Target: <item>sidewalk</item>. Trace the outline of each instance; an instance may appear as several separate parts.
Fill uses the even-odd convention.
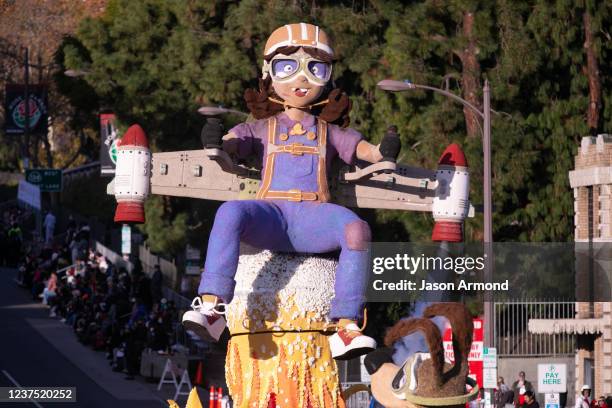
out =
[[[32,329],[65,359],[82,373],[106,392],[118,400],[127,402],[150,401],[150,407],[168,407],[167,400],[173,398],[176,390],[171,384],[165,385],[157,392],[158,381],[148,383],[142,376],[136,376],[134,380],[125,380],[125,373],[113,372],[103,352],[95,351],[79,342],[71,327],[62,323],[58,318],[48,317],[49,309],[40,303],[32,301],[26,291],[16,285],[13,279],[16,273],[14,269],[2,268],[1,273],[5,275],[2,283],[6,285],[13,285],[14,291],[8,304],[0,305],[0,309],[10,313],[14,318],[19,319]],[[224,356],[216,355],[207,367],[214,372],[219,371],[223,372],[223,368],[217,366],[223,364]],[[198,393],[205,406],[209,399],[208,390],[198,387]],[[177,401],[181,407],[185,406],[187,396],[178,396]],[[206,383],[209,379],[214,382],[214,378],[208,378],[205,370],[204,377]],[[9,331],[14,331],[11,324],[4,328]]]

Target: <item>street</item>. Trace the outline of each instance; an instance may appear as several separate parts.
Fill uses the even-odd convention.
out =
[[[103,353],[94,351],[78,343],[72,329],[59,321],[48,317],[48,310],[42,304],[32,302],[29,292],[17,286],[13,280],[15,273],[13,269],[0,268],[0,319],[2,323],[2,331],[0,359],[0,387],[15,387],[19,385],[25,387],[76,387],[77,403],[53,403],[33,402],[22,404],[0,403],[0,407],[6,406],[67,407],[135,408],[146,407],[168,407],[161,397],[156,395],[156,385],[124,380],[124,374],[112,372]]]

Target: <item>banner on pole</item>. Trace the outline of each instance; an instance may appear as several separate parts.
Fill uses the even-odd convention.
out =
[[[25,95],[26,87],[22,84],[7,84],[5,90],[5,133],[11,135],[20,135],[25,133],[26,127],[26,110]],[[29,103],[29,130],[31,134],[40,133],[45,133],[47,130],[47,116],[48,110],[47,87],[44,85],[28,85]]]
[[[469,376],[476,380],[476,381],[481,389],[483,386],[483,366],[484,332],[484,321],[480,318],[474,318],[473,323],[474,327],[473,332],[471,349],[468,356]],[[445,358],[447,361],[452,363],[454,360],[454,355],[452,343],[452,330],[449,326],[445,331],[443,337],[443,345],[445,353]]]
[[[99,155],[99,159],[101,166],[101,175],[106,176],[114,176],[116,164],[116,155],[117,153],[116,144],[119,138],[117,129],[115,125],[116,117],[114,113],[105,113],[100,115],[100,139],[101,141]]]
[[[30,183],[24,180],[20,180],[18,188],[18,200],[30,206],[39,210],[41,209],[40,190],[38,186]]]

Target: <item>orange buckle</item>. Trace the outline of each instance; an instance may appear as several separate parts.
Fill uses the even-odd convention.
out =
[[[302,200],[302,190],[292,189],[288,191],[287,190],[288,197],[288,201],[299,202],[303,201]]]
[[[289,145],[285,145],[285,151],[293,155],[297,155],[301,156],[304,153],[300,148],[304,146],[300,143],[293,143]]]
[[[292,202],[311,201],[316,201],[318,196],[317,193],[311,192],[305,192],[305,193],[300,190],[296,189],[292,189],[285,192],[287,200]]]
[[[318,149],[313,146],[305,146],[301,143],[291,143],[293,144],[282,145],[280,150],[283,152],[301,156],[305,153],[310,154],[318,154]]]
[[[287,191],[269,191],[264,194],[262,198],[273,199],[285,199],[288,201],[296,202],[307,201],[316,201],[318,198],[318,193],[314,192],[303,192],[297,189],[292,189]]]

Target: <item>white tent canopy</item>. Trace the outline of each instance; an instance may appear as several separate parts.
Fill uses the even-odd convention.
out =
[[[535,334],[560,334],[564,333],[571,334],[599,334],[603,332],[604,320],[601,318],[595,318],[591,319],[530,319],[528,323],[528,331]]]

